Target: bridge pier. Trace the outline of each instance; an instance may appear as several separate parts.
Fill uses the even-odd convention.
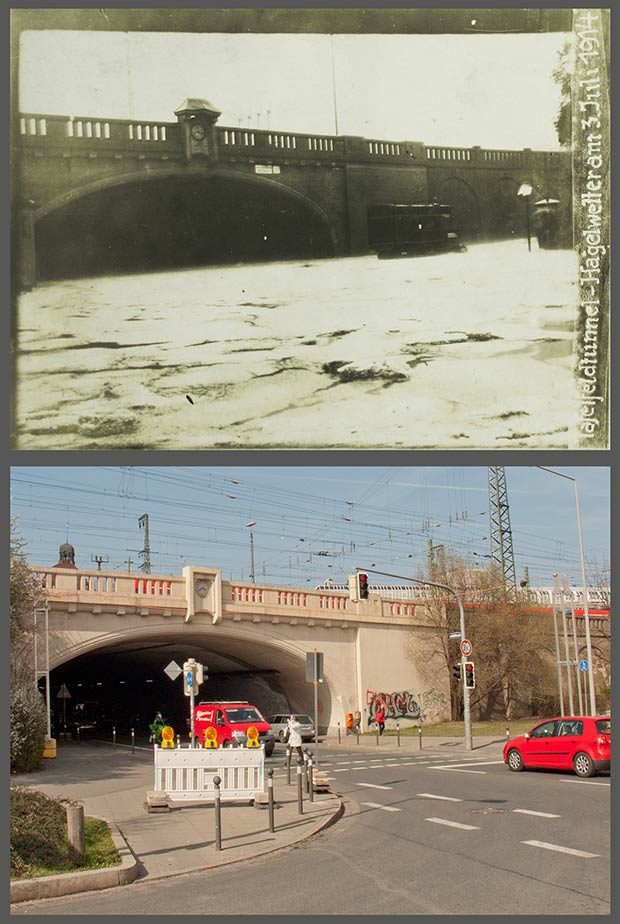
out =
[[[16,291],[25,291],[30,289],[36,284],[37,278],[35,224],[35,203],[31,200],[26,200],[19,203],[16,212],[16,223],[13,238],[13,283]]]

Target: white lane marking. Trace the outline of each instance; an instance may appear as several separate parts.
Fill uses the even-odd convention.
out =
[[[350,768],[351,772],[360,771],[366,771],[371,768],[366,767],[368,766],[365,766],[361,767],[354,767]]]
[[[356,785],[367,788],[371,788],[383,790],[392,790],[393,788],[392,786],[380,785],[376,784],[364,783],[357,783]]]
[[[452,764],[457,767],[460,766],[464,767],[477,766],[482,766],[502,764],[504,763],[503,760],[478,761],[473,760],[464,764],[463,762]]]
[[[563,779],[559,782],[572,783],[578,783],[590,785],[596,785],[601,786],[610,787],[610,783],[601,782],[586,780],[574,779],[576,780]]]
[[[431,767],[428,769],[448,770],[446,771],[457,772],[471,773],[482,774],[486,774],[486,771],[469,770],[443,766],[437,767]]]
[[[524,809],[513,809],[513,813],[518,813],[535,816],[549,818],[560,818],[562,815],[548,813],[544,812]]]
[[[334,773],[347,772],[348,772],[347,768],[343,768],[345,769],[337,769],[333,771]]]
[[[424,819],[430,822],[441,824],[465,830],[480,830],[479,827],[467,825],[455,822],[450,821],[445,819],[434,817]]]
[[[455,802],[459,802],[463,801],[462,799],[427,793],[417,793],[418,797],[422,797],[427,798],[448,801]]]
[[[523,841],[522,843],[527,845],[534,846],[554,851],[568,854],[584,858],[594,858],[600,856],[600,855],[548,843],[532,840],[530,841]]]
[[[396,807],[383,805],[377,803],[371,802],[362,802],[361,805],[369,806],[370,807],[393,812],[398,812],[402,810]]]

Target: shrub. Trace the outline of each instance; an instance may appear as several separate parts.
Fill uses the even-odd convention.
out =
[[[31,772],[41,768],[43,761],[43,751],[47,729],[45,703],[32,681],[18,682],[12,684],[10,696],[10,768],[13,773]]]
[[[67,862],[66,835],[66,809],[64,804],[37,791],[14,786],[11,790],[10,837],[11,875],[23,875],[28,872],[30,866],[40,866],[59,867]]]

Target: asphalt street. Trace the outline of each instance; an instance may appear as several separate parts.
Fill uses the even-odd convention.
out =
[[[14,906],[13,914],[284,914],[291,910],[283,896],[287,882],[294,884],[296,914],[610,914],[610,776],[581,780],[568,773],[552,771],[509,772],[497,750],[454,753],[449,747],[430,747],[404,754],[363,745],[345,752],[333,746],[321,748],[321,768],[330,775],[332,790],[345,797],[346,815],[333,827],[300,844],[263,858],[156,882],[139,882],[123,888]],[[284,777],[280,747],[267,763],[275,766],[275,778]]]

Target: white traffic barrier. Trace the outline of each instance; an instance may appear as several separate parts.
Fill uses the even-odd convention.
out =
[[[154,749],[154,791],[167,795],[168,801],[215,801],[214,776],[221,777],[220,791],[222,800],[251,800],[255,794],[265,792],[264,756],[264,745],[257,748],[238,748],[208,749],[196,748],[164,749],[156,745]]]

